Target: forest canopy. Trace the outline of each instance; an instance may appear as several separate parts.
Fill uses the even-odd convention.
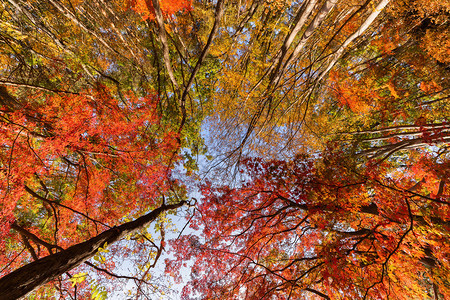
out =
[[[450,299],[450,41],[450,0],[124,0],[4,0],[0,5],[0,299],[244,299]]]

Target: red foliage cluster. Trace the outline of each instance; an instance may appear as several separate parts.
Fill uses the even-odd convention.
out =
[[[187,236],[174,243],[178,260],[170,262],[169,269],[179,268],[186,259],[194,259],[191,281],[184,291],[184,298],[198,291],[207,299],[302,299],[313,295],[333,299],[346,295],[347,299],[371,298],[384,299],[394,292],[399,299],[409,299],[426,295],[433,283],[438,283],[441,294],[448,295],[442,276],[449,267],[448,255],[449,243],[445,238],[448,233],[450,216],[448,206],[450,196],[448,187],[442,189],[436,199],[424,194],[430,186],[439,187],[439,178],[425,170],[430,177],[426,185],[416,184],[414,174],[406,174],[395,181],[388,176],[393,170],[388,163],[371,163],[359,171],[346,160],[344,154],[330,151],[323,159],[324,165],[314,168],[309,159],[299,158],[292,162],[278,161],[263,162],[257,159],[248,160],[243,163],[243,170],[250,180],[237,189],[226,186],[213,187],[210,183],[202,187],[203,199],[193,220],[193,227],[202,229],[203,237]],[[440,265],[439,269],[430,270],[430,264]]]
[[[1,233],[4,237],[9,231],[10,225],[15,218],[17,223],[46,241],[64,248],[93,236],[105,228],[102,224],[113,226],[120,223],[123,217],[139,216],[159,205],[159,196],[169,190],[170,165],[178,160],[177,149],[179,145],[176,134],[161,123],[156,109],[157,101],[154,96],[139,97],[131,93],[125,94],[123,99],[116,99],[103,85],[81,94],[36,96],[28,102],[35,103],[14,111],[3,110],[0,125],[0,165],[3,169],[0,182],[2,224]],[[0,249],[9,249],[7,257],[3,251],[0,260],[6,266],[11,255],[19,251],[12,246],[20,244],[18,235],[9,240]],[[22,259],[17,259],[5,272],[21,264]],[[21,257],[26,260],[28,255],[25,251]],[[44,251],[38,254],[45,256],[48,252]]]
[[[144,20],[149,19],[154,19],[155,14],[153,5],[151,0],[127,0],[127,8],[130,8],[140,14]],[[192,5],[192,0],[169,0],[167,1],[161,1],[160,4],[162,13],[167,16],[171,16],[180,11],[186,10],[190,10]]]

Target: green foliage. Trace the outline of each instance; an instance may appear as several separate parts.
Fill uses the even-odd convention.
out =
[[[91,299],[94,300],[106,300],[108,295],[108,294],[105,287],[98,285],[94,280],[91,284],[92,292]]]

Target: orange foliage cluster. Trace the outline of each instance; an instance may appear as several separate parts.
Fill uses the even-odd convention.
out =
[[[413,0],[396,3],[398,4],[391,7],[391,13],[394,18],[406,19],[403,21],[405,28],[410,28],[412,21],[414,27],[419,28],[428,22],[425,29],[419,29],[417,33],[418,38],[421,47],[426,51],[428,55],[440,62],[445,63],[450,62],[450,44],[449,40],[450,36],[450,28],[448,25],[448,14],[450,11],[450,0]]]
[[[151,0],[127,0],[126,5],[127,8],[130,8],[140,14],[144,20],[148,19],[153,20],[155,16],[153,5]],[[164,15],[170,16],[180,11],[186,10],[190,10],[192,6],[192,0],[165,0],[160,2],[161,10]]]
[[[434,93],[438,92],[442,90],[442,87],[435,82],[436,81],[431,80],[431,81],[424,82],[426,81],[420,83],[420,88],[423,92],[428,93]]]
[[[333,93],[339,102],[340,106],[344,106],[348,107],[351,111],[355,113],[362,114],[366,113],[371,110],[371,109],[374,104],[373,100],[379,97],[377,92],[370,88],[368,84],[366,85],[362,84],[352,77],[348,76],[344,79],[343,75],[336,71],[330,71],[330,82],[333,86]]]
[[[430,55],[438,61],[444,63],[450,63],[450,30],[446,29],[428,30],[423,38],[422,46],[427,52]]]
[[[398,29],[400,27],[404,25],[402,20],[393,20],[387,22],[381,26],[380,30],[380,34],[373,37],[370,42],[370,45],[374,47],[378,51],[385,55],[386,54],[392,54],[392,51],[407,41],[409,37],[407,34],[401,34]]]

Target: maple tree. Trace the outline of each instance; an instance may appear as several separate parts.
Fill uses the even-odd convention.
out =
[[[2,26],[6,28],[0,41],[2,48],[0,56],[3,63],[0,80],[2,85],[19,88],[24,96],[37,90],[59,92],[78,92],[91,88],[98,82],[106,86],[119,95],[130,90],[141,96],[147,95],[150,90],[159,97],[158,108],[164,121],[173,125],[180,134],[182,149],[189,148],[184,154],[189,157],[189,152],[202,154],[206,151],[198,130],[205,113],[206,104],[204,99],[198,100],[193,94],[195,79],[208,72],[206,57],[216,31],[212,32],[205,25],[201,34],[211,35],[210,42],[198,36],[198,26],[192,25],[204,22],[205,17],[190,10],[190,1],[164,1],[154,10],[152,1],[58,1],[20,1],[12,0],[2,5]],[[151,14],[159,17],[146,19],[140,12],[151,9]],[[214,7],[205,7],[209,17],[214,18]],[[196,169],[195,162],[191,159],[188,168]],[[197,36],[193,39],[187,40],[184,34]],[[202,52],[200,59],[196,59],[200,48]],[[192,6],[200,6],[196,1]],[[219,24],[220,17],[214,23]]]
[[[16,268],[75,244],[79,244],[104,230],[142,215],[166,202],[179,202],[185,188],[171,176],[171,169],[179,160],[181,146],[187,144],[196,148],[202,148],[197,132],[198,120],[187,120],[186,113],[178,114],[180,108],[168,90],[163,69],[159,65],[158,40],[147,33],[161,35],[154,23],[127,9],[124,1],[12,1],[2,4],[2,40],[1,100],[2,108],[2,180],[2,225],[2,276]],[[126,244],[113,247],[115,253],[127,256],[139,248],[143,259],[135,263],[136,269],[140,269],[136,276],[120,276],[114,273],[114,260],[100,261],[103,265],[89,264],[86,270],[92,268],[113,278],[127,278],[136,282],[138,295],[143,293],[143,285],[158,294],[157,279],[151,279],[151,272],[164,247],[164,229],[168,221],[161,213],[157,220],[155,237],[151,238],[145,226]],[[75,297],[81,293],[95,293],[96,287],[82,281],[67,281],[72,275],[68,273],[36,292],[39,297],[51,296],[56,290],[61,297]],[[182,6],[166,1],[161,7],[164,18],[183,8],[188,8],[188,1]],[[196,169],[192,159],[187,169]],[[152,240],[161,238],[160,246]],[[155,14],[161,13],[155,6]],[[2,86],[12,87],[9,91]]]
[[[164,211],[178,207],[184,203],[170,197],[170,191],[182,188],[170,174],[171,166],[179,159],[177,135],[162,124],[156,110],[157,102],[154,96],[138,97],[131,93],[125,94],[123,101],[114,98],[104,86],[99,85],[96,89],[77,94],[62,95],[58,94],[49,95],[37,94],[35,99],[23,104],[19,108],[3,105],[1,120],[1,162],[2,174],[1,187],[2,249],[1,258],[3,275],[35,259],[39,265],[39,258],[68,255],[65,251],[59,251],[75,244],[79,244],[94,236],[105,236],[97,246],[89,248],[91,252],[86,255],[74,250],[85,260],[94,255],[99,247],[123,237],[131,229],[121,230],[114,227],[123,222],[140,216],[161,205],[158,214],[152,216],[151,222]],[[75,262],[64,269],[59,265],[55,267],[59,272],[49,271],[53,277],[44,277],[40,283],[49,281],[83,262],[68,258]],[[132,229],[145,229],[144,225],[140,224]],[[165,207],[164,194],[170,203]],[[26,251],[17,246],[23,243]],[[13,285],[22,286],[13,279]],[[102,230],[111,229],[99,235]],[[115,234],[114,239],[107,232]]]
[[[185,288],[184,294],[186,298],[198,291],[205,299],[309,299],[314,296],[327,299],[384,299],[388,297],[396,299],[424,298],[435,290],[435,297],[448,297],[448,247],[449,213],[448,165],[423,158],[409,168],[405,167],[400,170],[387,163],[366,162],[363,166],[358,166],[340,151],[336,150],[323,157],[322,164],[307,157],[299,157],[291,161],[263,161],[259,159],[247,159],[241,166],[246,182],[236,188],[208,183],[202,187],[203,200],[194,216],[193,227],[202,228],[203,237],[187,236],[176,243],[175,253],[182,261],[186,256],[194,259],[190,285]],[[190,250],[186,250],[185,244],[191,244]],[[181,262],[175,260],[171,268]]]
[[[288,299],[292,298],[359,299],[399,299],[426,298],[445,299],[448,295],[448,176],[448,70],[439,55],[431,54],[416,36],[399,33],[412,31],[410,25],[398,17],[398,12],[410,8],[397,3],[390,8],[397,19],[385,14],[380,32],[366,40],[362,39],[331,72],[324,87],[314,80],[299,83],[299,88],[307,91],[306,110],[287,106],[295,115],[287,118],[283,111],[283,101],[298,100],[299,94],[287,88],[272,115],[269,109],[260,117],[264,120],[259,124],[258,105],[267,101],[257,97],[260,82],[251,84],[252,91],[242,89],[248,76],[237,69],[237,82],[227,74],[226,85],[241,84],[236,96],[245,98],[245,103],[235,103],[239,108],[225,107],[243,115],[238,131],[249,124],[259,130],[252,138],[257,141],[247,155],[261,154],[262,158],[244,159],[241,163],[244,183],[235,187],[213,183],[203,186],[203,201],[193,218],[194,226],[203,232],[202,237],[188,236],[176,242],[175,253],[182,252],[181,245],[191,244],[191,248],[180,254],[172,266],[176,267],[185,256],[194,260],[190,284],[185,288],[184,296],[199,293],[206,299]],[[445,14],[438,3],[432,9],[423,7],[422,12],[433,12],[436,19]],[[217,124],[223,127],[223,122],[236,123],[236,118],[218,114]],[[302,156],[292,159],[292,152],[315,153],[310,158]],[[230,143],[239,144],[247,138],[240,134]],[[310,86],[320,89],[321,93],[309,93]],[[229,135],[234,131],[220,129],[219,134]],[[271,127],[270,120],[278,117],[278,122]],[[284,154],[285,160],[272,160]],[[286,152],[286,143],[294,144]],[[247,80],[260,78],[251,74]],[[266,97],[275,97],[271,90]],[[427,5],[416,0],[415,5]],[[445,53],[445,48],[433,52]],[[220,147],[229,144],[227,139]],[[447,30],[440,26],[438,32]],[[230,92],[224,87],[224,95]]]

